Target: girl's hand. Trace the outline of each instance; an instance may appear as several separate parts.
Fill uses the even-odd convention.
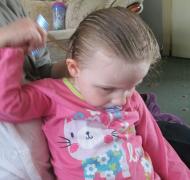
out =
[[[19,47],[24,49],[25,50],[23,51],[30,52],[34,49],[41,47],[43,47],[45,44],[47,33],[41,28],[35,22],[28,18],[22,18],[8,25],[1,28],[0,29],[0,47]]]

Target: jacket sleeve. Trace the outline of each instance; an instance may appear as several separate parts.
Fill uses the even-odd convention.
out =
[[[140,120],[138,125],[137,126],[137,134],[141,136],[142,138],[143,145],[143,149],[150,155],[155,171],[160,175],[161,179],[166,180],[189,180],[190,178],[190,171],[182,161],[179,157],[175,151],[165,139],[162,134],[155,120],[147,108],[144,102],[138,93],[136,93],[135,96],[135,101],[138,103],[137,108],[139,112],[140,116]]]
[[[51,106],[51,100],[46,96],[42,93],[33,87],[26,84],[22,85],[22,70],[24,59],[23,52],[19,49],[6,48],[2,48],[0,51],[0,120],[13,122],[17,122],[29,120],[47,115],[48,111]]]

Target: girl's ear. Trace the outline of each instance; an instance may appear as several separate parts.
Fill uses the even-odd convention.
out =
[[[80,71],[79,68],[78,63],[73,59],[66,59],[66,63],[69,73],[71,76],[72,77],[77,77]]]

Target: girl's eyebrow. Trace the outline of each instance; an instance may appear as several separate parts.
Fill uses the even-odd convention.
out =
[[[110,89],[115,89],[118,88],[111,85],[100,84],[96,84],[95,87],[98,87]],[[143,79],[139,80],[135,85],[136,86],[142,83],[143,81]]]

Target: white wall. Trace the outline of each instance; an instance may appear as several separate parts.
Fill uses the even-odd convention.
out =
[[[190,0],[172,0],[172,56],[184,57],[185,58],[190,58]]]
[[[162,1],[160,0],[144,0],[143,6],[144,4],[144,9],[141,15],[142,15],[142,17],[149,26],[150,26],[154,33],[158,41],[161,48],[162,48],[163,44],[163,33],[162,10]]]

